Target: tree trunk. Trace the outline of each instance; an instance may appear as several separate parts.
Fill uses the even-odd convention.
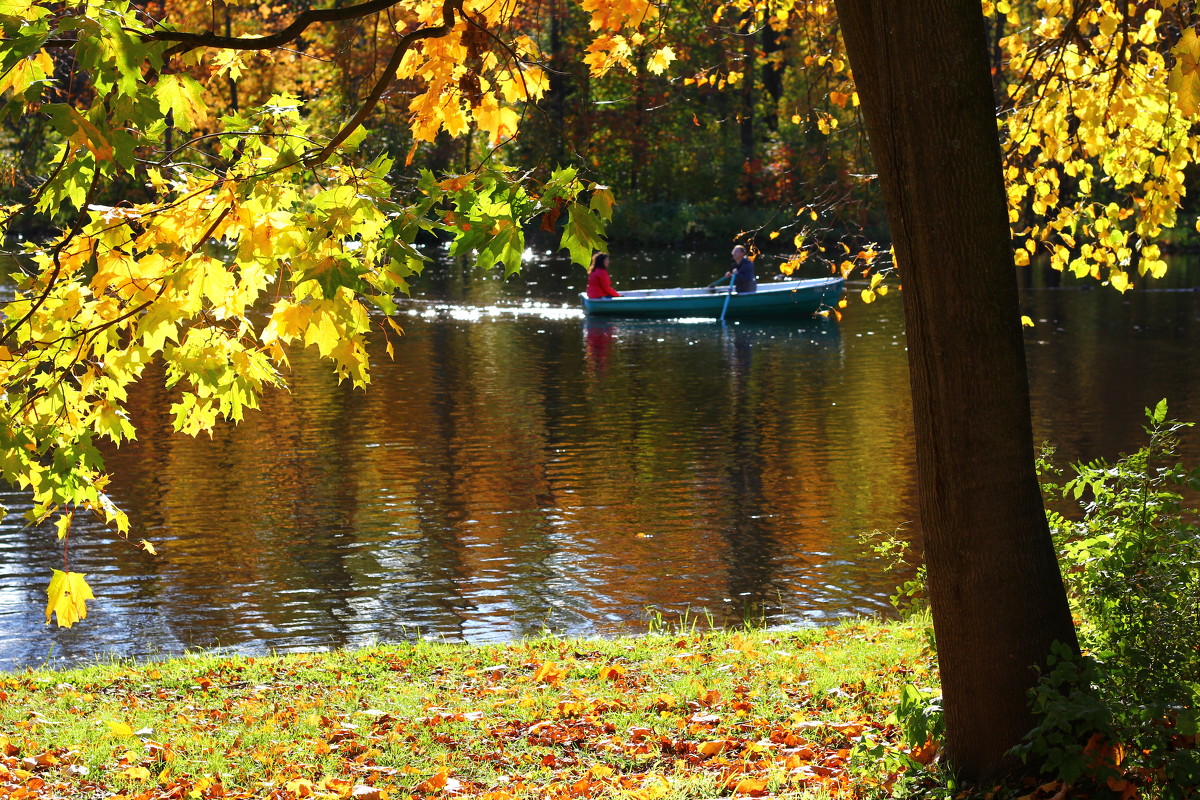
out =
[[[754,205],[760,187],[757,178],[758,166],[755,162],[758,150],[755,139],[755,99],[754,92],[756,76],[755,67],[757,59],[756,50],[756,38],[753,31],[754,15],[750,10],[743,13],[740,29],[742,48],[740,70],[742,75],[740,85],[740,108],[738,113],[743,166],[742,187],[739,196],[743,205]]]
[[[766,109],[764,118],[767,129],[773,133],[778,132],[779,105],[784,95],[784,83],[785,61],[775,58],[776,54],[785,55],[785,50],[779,36],[768,20],[761,28],[761,45],[764,56],[762,71],[763,90],[770,101]],[[770,15],[770,8],[768,7],[768,18]]]
[[[884,196],[902,282],[915,424],[919,503],[944,699],[947,759],[967,779],[982,780],[1007,769],[1005,754],[1033,725],[1026,697],[1055,640],[1078,647],[1036,480],[1025,358],[984,24],[978,0],[835,0]]]

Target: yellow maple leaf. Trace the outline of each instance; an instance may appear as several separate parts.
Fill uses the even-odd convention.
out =
[[[140,766],[131,766],[123,770],[120,774],[133,780],[140,781],[146,781],[150,779],[151,774],[148,768]]]
[[[301,798],[313,796],[315,787],[312,781],[305,778],[297,778],[286,783],[284,788],[295,796]]]
[[[48,589],[48,604],[46,610],[46,625],[50,623],[53,614],[57,614],[59,627],[70,627],[76,622],[87,617],[85,601],[95,598],[85,579],[85,574],[53,570],[53,576]]]
[[[494,102],[494,98],[485,98],[485,101],[473,110],[473,115],[480,130],[485,131],[490,134],[489,139],[492,146],[516,134],[520,118],[518,114],[511,108],[500,106]]]
[[[1177,94],[1177,105],[1186,117],[1195,117],[1200,111],[1200,39],[1192,28],[1188,28],[1172,51],[1177,59],[1168,79],[1168,88]]]
[[[155,97],[163,113],[173,112],[174,124],[184,130],[191,130],[204,121],[207,115],[207,107],[203,99],[203,87],[197,80],[185,73],[161,75],[153,91]]]
[[[108,721],[109,732],[104,736],[119,738],[133,738],[135,735],[134,731],[130,725],[126,723],[117,721]]]
[[[668,779],[661,775],[651,775],[645,781],[640,789],[629,793],[630,800],[658,800],[670,793],[672,788]]]
[[[312,308],[301,303],[293,303],[286,301],[280,301],[276,305],[269,323],[262,336],[264,342],[273,341],[277,338],[287,342],[302,334],[309,323],[313,314]]]
[[[672,61],[676,59],[675,53],[671,47],[667,46],[658,50],[650,59],[647,65],[647,69],[654,74],[662,74]]]

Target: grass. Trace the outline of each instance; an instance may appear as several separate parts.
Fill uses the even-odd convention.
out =
[[[75,670],[0,674],[0,798],[344,798],[374,800],[465,795],[495,800],[540,797],[627,797],[636,800],[774,795],[822,797],[889,781],[888,775],[855,776],[848,767],[854,745],[894,741],[899,733],[887,721],[901,684],[934,681],[921,619],[910,622],[854,622],[830,628],[792,631],[684,632],[610,641],[545,638],[495,646],[468,646],[425,641],[352,651],[254,658],[204,654],[145,664],[108,663]]]

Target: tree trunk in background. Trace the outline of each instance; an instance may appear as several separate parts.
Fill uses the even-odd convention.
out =
[[[551,117],[554,122],[553,148],[551,164],[555,166],[565,163],[563,142],[566,136],[566,102],[570,89],[569,74],[567,70],[566,57],[562,43],[562,29],[565,23],[565,10],[559,7],[558,0],[551,0],[549,9],[550,31],[550,46],[547,55],[552,66],[549,72],[549,87],[545,104],[551,111]]]
[[[740,107],[738,113],[742,154],[743,170],[739,199],[745,205],[752,205],[757,197],[759,187],[756,179],[757,171],[755,163],[757,152],[754,121],[755,113],[755,100],[754,91],[756,78],[757,44],[753,29],[753,15],[747,11],[743,16],[740,28],[740,36],[742,47],[740,70],[742,74],[740,82]]]
[[[902,281],[915,423],[919,502],[945,708],[947,760],[967,779],[988,779],[1006,768],[1005,754],[1033,725],[1026,697],[1055,640],[1078,647],[1036,479],[1024,348],[984,24],[978,0],[835,0],[883,192]]]
[[[762,69],[762,78],[764,94],[771,99],[765,110],[764,121],[768,130],[774,133],[778,131],[779,106],[784,94],[784,78],[785,66],[783,61],[773,57],[777,54],[784,55],[784,49],[779,35],[768,21],[761,29],[761,47],[765,59]]]
[[[646,100],[644,79],[645,69],[644,51],[638,55],[638,67],[634,77],[634,89],[633,96],[634,106],[632,130],[630,134],[629,161],[629,192],[632,199],[640,199],[641,195],[640,166],[647,153],[645,137]]]

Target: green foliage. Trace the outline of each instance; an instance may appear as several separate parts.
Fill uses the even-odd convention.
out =
[[[719,200],[693,202],[676,200],[672,201],[644,201],[629,197],[622,197],[622,202],[614,209],[613,236],[625,241],[662,245],[670,245],[699,240],[729,240],[735,233],[766,228],[778,213],[774,211],[734,204]]]
[[[861,533],[859,538],[883,563],[885,571],[892,573],[908,570],[910,561],[915,557],[911,543],[907,540],[900,537],[898,530],[890,533],[878,530]],[[904,580],[889,598],[894,608],[905,618],[927,611],[929,607],[926,565],[919,563],[913,576]]]
[[[944,722],[941,691],[937,688],[906,682],[900,686],[898,700],[887,721],[899,729],[902,740],[893,745],[881,744],[856,748],[855,757],[862,765],[861,770],[878,769],[881,764],[887,772],[897,774],[896,782],[887,789],[886,797],[950,798],[956,795],[956,783],[952,775],[933,761],[944,735]],[[899,585],[889,599],[903,620],[918,625],[927,643],[927,652],[934,653],[936,649],[929,606],[926,566],[921,562],[912,575]],[[883,563],[886,573],[908,572],[916,555],[909,540],[901,537],[899,530],[888,532],[875,530],[860,534],[859,538]]]
[[[901,686],[900,698],[891,720],[900,726],[905,740],[911,747],[924,747],[931,741],[939,741],[944,733],[944,720],[942,714],[942,697],[936,689],[926,687],[922,688],[907,683]]]
[[[948,768],[934,760],[944,734],[944,723],[941,692],[935,687],[919,687],[911,683],[904,683],[899,688],[899,698],[895,709],[886,722],[898,728],[901,739],[894,743],[863,743],[856,747],[853,756],[860,772],[867,774],[883,770],[895,780],[883,788],[883,796],[892,797],[940,799],[959,796],[957,781]],[[923,615],[914,615],[915,622]]]
[[[1183,491],[1200,489],[1200,469],[1186,468],[1175,460],[1179,432],[1189,425],[1168,421],[1165,401],[1147,412],[1147,446],[1111,464],[1101,460],[1073,466],[1074,476],[1063,485],[1046,484],[1082,507],[1083,517],[1075,522],[1056,512],[1049,513],[1074,608],[1081,619],[1080,632],[1085,657],[1074,661],[1066,649],[1056,652],[1033,699],[1042,722],[1018,751],[1026,758],[1036,758],[1069,784],[1084,778],[1118,789],[1126,784],[1140,787],[1149,797],[1191,798],[1200,782],[1200,752],[1196,740],[1200,692],[1200,531],[1195,522],[1200,511],[1185,506]]]

